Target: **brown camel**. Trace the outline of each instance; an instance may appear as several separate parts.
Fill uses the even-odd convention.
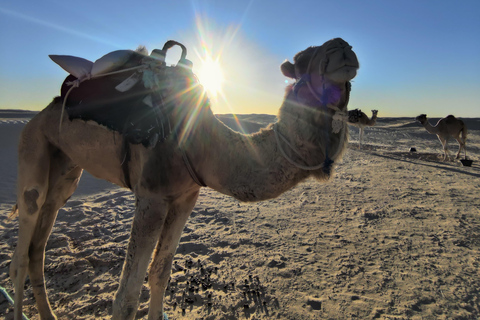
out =
[[[348,114],[348,123],[358,128],[359,128],[359,149],[361,149],[363,137],[364,135],[364,128],[367,126],[374,126],[376,123],[377,118],[378,110],[372,110],[372,117],[370,118],[363,112],[359,109],[354,109],[356,110],[350,110]]]
[[[422,114],[414,118],[418,121],[423,125],[428,132],[432,134],[436,134],[440,141],[443,147],[444,155],[443,161],[449,158],[447,143],[450,136],[454,137],[459,144],[459,149],[456,156],[456,160],[460,157],[460,153],[463,148],[464,152],[464,156],[466,159],[466,148],[467,128],[463,121],[457,118],[452,115],[448,115],[448,116],[439,120],[435,126],[432,126],[427,119],[427,114]]]
[[[183,228],[196,202],[201,187],[206,186],[242,201],[258,201],[277,197],[308,177],[327,180],[346,149],[348,130],[346,119],[351,79],[355,77],[359,66],[357,58],[350,45],[337,37],[320,46],[310,47],[294,56],[294,64],[286,61],[280,66],[284,75],[297,80],[295,84],[287,87],[285,97],[279,112],[277,122],[252,135],[244,135],[233,131],[217,120],[211,110],[209,101],[193,75],[187,75],[181,85],[167,88],[154,87],[165,104],[173,107],[164,113],[175,132],[156,141],[151,135],[146,143],[140,143],[125,139],[125,134],[95,122],[69,117],[67,112],[61,117],[65,96],[58,97],[27,124],[20,137],[18,170],[17,203],[19,218],[18,242],[10,267],[10,275],[15,287],[15,320],[21,320],[25,278],[28,272],[41,320],[56,319],[47,296],[44,275],[45,246],[59,210],[75,190],[84,169],[97,177],[131,189],[136,196],[136,210],[119,286],[114,299],[112,319],[134,319],[139,305],[139,295],[151,257],[148,279],[150,289],[149,320],[163,319],[164,292],[170,275],[172,262]],[[93,80],[83,81],[71,94]]]

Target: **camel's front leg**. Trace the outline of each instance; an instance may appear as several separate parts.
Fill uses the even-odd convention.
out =
[[[172,261],[185,224],[196,202],[199,192],[198,190],[186,195],[172,203],[170,206],[162,232],[159,239],[149,273],[149,282],[151,293],[151,297],[149,309],[148,320],[163,320],[163,302],[165,289],[167,285],[171,270]]]
[[[113,305],[112,319],[117,320],[127,320],[134,319],[138,308],[140,290],[144,281],[148,265],[150,259],[154,248],[159,238],[165,219],[168,210],[166,202],[162,200],[160,195],[143,197],[137,196],[137,201],[136,210],[131,232],[127,253],[124,264],[119,287],[117,291]]]
[[[439,137],[439,139],[442,145],[444,153],[444,156],[443,161],[449,160],[449,156],[447,146],[447,139],[446,139]]]
[[[362,143],[364,132],[364,128],[360,128],[359,131],[359,149],[363,148],[362,147]]]

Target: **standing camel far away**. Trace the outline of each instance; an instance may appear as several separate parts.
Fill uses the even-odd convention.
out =
[[[427,114],[422,114],[414,118],[418,121],[425,127],[428,132],[432,134],[436,134],[440,141],[443,147],[444,155],[443,161],[449,158],[447,143],[450,136],[454,137],[459,144],[459,149],[456,156],[456,160],[460,157],[460,153],[463,148],[464,152],[464,156],[466,160],[466,148],[467,128],[463,121],[459,119],[452,115],[448,115],[448,116],[439,120],[435,126],[432,126],[427,119]]]
[[[374,126],[376,123],[377,118],[378,110],[372,110],[372,117],[370,118],[363,112],[359,109],[354,109],[356,110],[350,110],[348,113],[348,123],[358,128],[359,128],[359,149],[361,149],[363,137],[364,135],[364,128],[367,126]]]
[[[47,296],[44,275],[44,259],[45,247],[59,210],[76,189],[83,169],[95,176],[132,190],[136,198],[135,214],[119,286],[114,298],[112,320],[134,319],[137,313],[141,288],[149,266],[148,282],[150,289],[148,320],[163,319],[164,292],[170,275],[173,258],[184,226],[196,202],[201,187],[206,186],[242,201],[257,201],[274,198],[311,176],[321,181],[330,178],[348,143],[347,108],[352,79],[356,76],[359,63],[349,44],[338,37],[320,46],[309,47],[295,55],[293,64],[286,61],[280,66],[283,74],[296,80],[295,84],[288,86],[276,122],[256,133],[248,135],[235,132],[216,119],[203,89],[189,67],[185,48],[178,66],[164,66],[165,50],[155,50],[150,57],[134,51],[121,68],[134,71],[123,75],[123,82],[115,89],[128,93],[132,83],[140,83],[143,90],[125,96],[128,101],[93,101],[91,109],[86,102],[97,87],[103,95],[108,91],[101,82],[105,77],[89,77],[64,82],[73,89],[66,90],[26,125],[21,135],[19,147],[17,202],[12,214],[19,213],[18,243],[10,265],[10,275],[15,287],[15,320],[21,320],[25,278],[28,273],[41,320],[55,318]],[[94,121],[96,110],[111,102],[122,111],[125,104],[140,108],[143,103],[159,117],[132,115],[119,128],[110,118]],[[136,125],[136,121],[153,124],[152,128],[160,128],[154,133]],[[133,70],[138,61],[142,64],[142,68]],[[120,73],[112,72],[114,78]]]

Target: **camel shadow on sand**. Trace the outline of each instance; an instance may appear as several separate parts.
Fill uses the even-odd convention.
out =
[[[458,167],[458,163],[456,161],[440,162],[441,161],[438,154],[432,153],[424,153],[402,152],[392,152],[386,153],[370,152],[370,154],[376,156],[388,159],[395,160],[418,165],[421,165],[438,169],[440,169],[457,173],[469,175],[475,177],[480,177],[480,166],[474,162],[473,167]]]

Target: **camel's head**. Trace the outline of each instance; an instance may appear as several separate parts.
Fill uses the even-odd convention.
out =
[[[311,96],[325,104],[337,105],[341,102],[341,97],[350,87],[349,81],[356,76],[359,65],[357,58],[350,45],[339,37],[326,42],[322,46],[310,47],[296,54],[294,58],[294,64],[286,60],[281,66],[281,71],[286,76],[298,80],[293,89],[297,92],[300,92],[302,103],[309,105],[313,104]]]
[[[414,119],[419,122],[423,125],[427,120],[427,116],[426,114],[422,114],[418,116]]]
[[[378,114],[378,110],[372,110],[372,115],[375,116]]]
[[[296,80],[295,84],[287,88],[286,97],[278,115],[278,121],[275,128],[279,131],[288,131],[291,140],[296,141],[306,147],[304,157],[311,157],[310,161],[300,160],[309,164],[323,162],[320,170],[311,171],[315,176],[322,179],[330,176],[332,164],[339,159],[347,144],[347,134],[348,128],[345,121],[350,89],[350,81],[356,76],[359,65],[357,58],[350,45],[339,37],[326,42],[323,46],[310,47],[298,53],[294,57],[293,63],[286,61],[281,65],[281,70],[284,75]],[[299,158],[298,153],[295,157]]]
[[[309,73],[321,75],[333,83],[343,83],[349,81],[355,77],[359,67],[359,63],[355,54],[352,50],[351,46],[341,38],[336,38],[326,42],[321,46],[307,48],[307,49],[296,54],[294,58],[294,65],[287,60],[282,64],[281,69],[285,76],[295,79],[299,79],[303,75]]]

